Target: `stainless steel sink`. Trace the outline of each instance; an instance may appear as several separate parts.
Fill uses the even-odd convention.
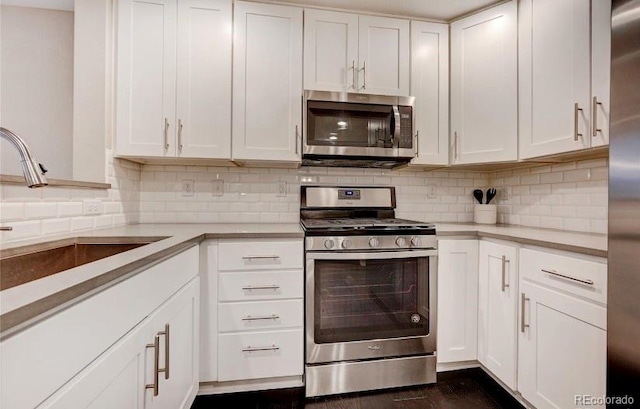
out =
[[[98,260],[152,243],[164,237],[131,238],[127,237],[112,238],[79,238],[56,241],[0,251],[0,291],[20,285]]]

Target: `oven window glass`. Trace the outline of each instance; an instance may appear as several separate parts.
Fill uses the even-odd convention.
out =
[[[386,105],[307,101],[307,144],[318,146],[372,147],[387,148],[393,147],[393,141],[391,135],[391,131],[394,119],[392,106]]]
[[[416,258],[380,260],[316,260],[314,271],[314,314],[314,337],[317,344],[373,339],[429,335],[429,327],[428,277],[429,271],[428,258]]]

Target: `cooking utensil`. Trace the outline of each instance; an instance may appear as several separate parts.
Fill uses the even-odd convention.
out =
[[[486,204],[489,204],[493,198],[497,195],[497,192],[495,188],[489,188],[486,193],[487,197]]]
[[[477,200],[479,204],[482,204],[483,198],[483,191],[479,189],[477,189],[473,191],[473,195],[476,200]]]

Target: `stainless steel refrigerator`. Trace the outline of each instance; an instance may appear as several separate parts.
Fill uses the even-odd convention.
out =
[[[633,406],[640,406],[640,0],[612,0],[612,44],[610,136],[608,286],[608,342],[607,393],[608,397],[632,395],[635,401]]]

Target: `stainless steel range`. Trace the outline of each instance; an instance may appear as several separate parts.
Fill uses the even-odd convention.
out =
[[[308,397],[428,383],[436,381],[436,244],[435,227],[430,224],[394,218],[395,189],[391,187],[331,187],[303,186],[301,192],[301,223],[305,231],[306,282],[306,393]]]

